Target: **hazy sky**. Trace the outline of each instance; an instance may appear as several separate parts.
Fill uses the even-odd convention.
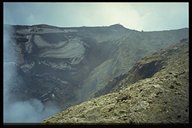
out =
[[[168,3],[169,2],[163,3],[154,2],[156,3],[137,3],[131,2],[133,3],[128,2],[120,3],[100,3],[96,2],[86,3],[43,3],[37,2],[39,3],[12,3],[4,3],[4,23],[9,24],[24,24],[22,25],[47,24],[57,26],[65,27],[88,26],[107,26],[119,23],[126,27],[130,29],[150,31],[164,30],[184,28],[189,26],[189,4],[185,2],[173,3],[174,2]]]

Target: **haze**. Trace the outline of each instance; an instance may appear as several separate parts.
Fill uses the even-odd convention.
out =
[[[87,3],[41,3],[18,3],[9,3],[4,3],[4,24],[30,25],[39,24],[46,24],[63,27],[68,27],[91,26],[108,26],[114,24],[120,23],[127,28],[131,29],[149,31],[158,31],[163,30],[178,29],[190,26],[188,20],[189,22],[188,16],[189,17],[188,9],[189,4],[187,2],[173,3],[175,2],[170,3],[166,2],[167,3],[156,3],[158,2],[153,3],[147,2],[149,3],[133,3],[135,2],[127,3],[129,2],[121,3],[101,3],[97,2]]]

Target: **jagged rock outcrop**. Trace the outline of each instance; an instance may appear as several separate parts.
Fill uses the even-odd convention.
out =
[[[121,25],[118,24],[105,27],[87,27],[65,28],[52,26],[41,24],[42,25],[24,26],[18,25],[12,26],[13,29],[10,35],[16,50],[17,61],[16,62],[18,75],[22,78],[23,82],[19,84],[16,88],[12,89],[12,93],[14,93],[19,97],[13,97],[18,100],[22,100],[28,98],[35,98],[41,100],[42,102],[49,101],[53,101],[58,104],[62,109],[88,99],[95,93],[105,87],[109,81],[118,76],[129,71],[136,61],[145,55],[149,54],[161,48],[164,48],[179,41],[188,37],[188,30],[187,28],[175,30],[156,32],[141,32],[125,28]],[[51,98],[54,93],[55,98]]]
[[[136,65],[131,69],[126,77],[122,79],[119,83],[120,88],[114,92],[98,97],[69,108],[64,111],[57,114],[43,121],[45,123],[112,123],[189,123],[189,54],[188,41],[182,41],[173,46],[171,46],[167,49],[163,49],[155,53],[145,57],[136,63]],[[133,82],[135,84],[130,84]]]

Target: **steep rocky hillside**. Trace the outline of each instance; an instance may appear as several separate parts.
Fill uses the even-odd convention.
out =
[[[106,94],[110,92],[117,91],[124,85],[124,83],[128,84],[132,84],[138,81],[139,80],[152,77],[154,74],[164,68],[167,63],[165,62],[171,57],[169,56],[176,53],[174,52],[178,52],[179,47],[184,43],[188,43],[188,39],[183,39],[176,45],[172,45],[167,48],[163,49],[161,49],[158,51],[153,53],[152,55],[144,57],[144,58],[136,62],[135,64],[127,73],[121,74],[118,76],[109,81],[107,85],[105,87],[94,94],[93,97],[95,97]]]
[[[106,95],[101,96],[71,107],[45,120],[44,119],[44,123],[163,123],[185,123],[189,122],[189,67],[188,40],[182,40],[182,41],[166,49],[162,49],[158,51],[139,60],[127,74],[127,76],[123,76],[123,79],[119,81],[119,84],[115,86],[115,91]]]
[[[11,99],[20,100],[26,100],[32,98],[38,99],[45,104],[49,101],[53,102],[62,108],[66,108],[70,106],[86,100],[105,87],[109,81],[116,77],[129,71],[137,60],[144,56],[154,52],[159,49],[166,47],[180,41],[180,40],[188,38],[188,30],[187,28],[175,30],[156,32],[141,32],[128,29],[119,24],[103,27],[88,27],[66,28],[52,26],[41,24],[42,25],[24,26],[18,25],[12,26],[12,31],[9,31],[12,40],[11,42],[16,50],[16,61],[12,58],[7,58],[7,60],[16,62],[17,70],[17,76],[22,79],[22,82],[16,80],[15,84],[19,86],[13,86],[11,93],[16,95]]]

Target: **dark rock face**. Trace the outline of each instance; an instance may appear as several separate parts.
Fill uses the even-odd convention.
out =
[[[130,75],[129,79],[130,83],[134,83],[139,80],[142,79],[149,78],[151,77],[157,72],[161,69],[162,65],[161,60],[156,60],[152,61],[148,63],[135,65],[130,72],[132,75]]]
[[[114,25],[107,27],[90,27],[68,28],[62,28],[46,25],[36,25],[32,26],[13,26],[14,30],[10,37],[15,41],[15,47],[17,54],[17,69],[18,75],[22,78],[23,82],[20,87],[12,90],[14,94],[19,93],[18,99],[22,100],[26,98],[35,98],[41,100],[42,102],[53,101],[57,103],[60,107],[64,108],[87,99],[93,94],[99,90],[103,89],[108,83],[112,79],[129,70],[137,60],[145,55],[155,51],[156,50],[165,47],[181,40],[181,39],[188,38],[188,29],[184,29],[161,32],[140,32],[127,29],[120,25]],[[160,62],[152,62],[140,68],[140,72],[152,66],[151,71],[146,77],[150,77],[161,66]]]

